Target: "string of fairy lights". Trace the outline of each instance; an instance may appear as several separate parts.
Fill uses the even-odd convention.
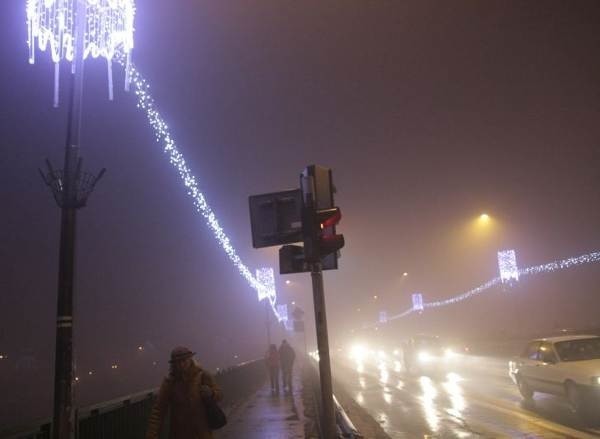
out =
[[[387,317],[385,322],[380,322],[369,324],[364,326],[365,329],[372,328],[376,328],[380,325],[389,321],[403,318],[415,313],[419,313],[428,308],[438,308],[459,303],[491,289],[492,287],[506,283],[511,286],[511,276],[507,277],[504,273],[512,271],[512,280],[516,281],[523,276],[548,273],[587,264],[600,262],[600,252],[594,252],[574,257],[558,260],[543,264],[521,269],[516,269],[516,263],[513,251],[511,261],[514,265],[507,267],[502,265],[505,256],[503,252],[499,252],[499,256],[501,276],[492,279],[479,286],[468,291],[445,299],[436,301],[419,303],[417,307],[413,302],[413,306],[398,314]]]
[[[266,299],[278,321],[286,320],[276,305],[276,295],[273,268],[257,270],[257,277],[253,276],[249,269],[242,261],[199,187],[197,180],[188,166],[184,157],[178,148],[166,122],[161,115],[150,92],[150,87],[133,62],[128,62],[124,54],[120,53],[115,56],[115,60],[128,69],[129,78],[138,101],[136,106],[144,111],[158,143],[162,145],[163,151],[167,154],[170,163],[177,171],[187,191],[187,195],[192,198],[194,206],[199,214],[204,218],[209,228],[229,259],[237,269],[239,273],[257,293],[260,301]]]
[[[260,300],[267,300],[279,322],[286,319],[276,304],[277,299],[276,294],[273,270],[261,272],[263,282],[254,277],[248,268],[242,261],[199,187],[197,181],[176,144],[167,124],[159,112],[150,92],[150,87],[131,60],[131,54],[134,44],[134,27],[135,5],[134,0],[26,0],[26,8],[29,54],[29,63],[35,63],[36,50],[48,51],[55,65],[54,74],[54,105],[58,106],[60,60],[71,62],[73,73],[75,68],[74,58],[100,57],[106,59],[108,78],[108,98],[113,99],[112,65],[114,61],[123,66],[125,71],[125,89],[129,90],[132,84],[138,101],[137,106],[145,112],[149,123],[154,132],[157,142],[161,144],[171,164],[178,172],[197,211],[201,214],[225,253],[241,275],[258,294]]]

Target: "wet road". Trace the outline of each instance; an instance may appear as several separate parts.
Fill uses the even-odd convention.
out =
[[[457,355],[452,365],[440,370],[426,370],[422,372],[409,374],[403,370],[398,353],[388,352],[375,354],[361,361],[349,360],[344,358],[334,359],[333,376],[381,425],[392,438],[468,438],[472,437],[495,438],[511,437],[532,438],[585,438],[600,437],[600,425],[587,426],[571,412],[565,401],[558,397],[536,394],[533,404],[525,404],[507,374],[508,359]]]

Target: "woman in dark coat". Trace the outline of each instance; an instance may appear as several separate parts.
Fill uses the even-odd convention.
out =
[[[177,347],[172,351],[170,373],[163,381],[150,415],[146,439],[158,439],[167,413],[170,417],[168,439],[212,439],[213,435],[208,425],[204,405],[205,398],[212,398],[217,401],[222,398],[221,390],[212,376],[201,368],[193,358],[195,353],[184,347]]]

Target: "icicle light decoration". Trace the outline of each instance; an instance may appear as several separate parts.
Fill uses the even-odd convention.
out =
[[[119,51],[125,54],[126,61],[125,88],[129,88],[131,53],[134,43],[133,39],[135,7],[133,0],[27,0],[26,7],[28,30],[29,63],[35,63],[36,48],[42,51],[49,51],[55,65],[54,94],[54,105],[58,106],[59,76],[59,64],[62,59],[73,62],[77,45],[76,40],[78,36],[76,21],[79,10],[84,17],[83,48],[83,60],[90,56],[94,58],[101,57],[107,61],[109,99],[113,99],[112,80],[112,63],[115,53]]]

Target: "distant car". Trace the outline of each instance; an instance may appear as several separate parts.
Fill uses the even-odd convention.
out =
[[[570,335],[532,340],[526,347],[521,356],[514,360],[509,362],[509,374],[517,386],[522,396],[527,400],[531,400],[535,392],[546,393],[566,397],[573,411],[586,415],[596,413],[591,413],[594,409],[598,411],[598,402],[600,402],[600,337],[592,335]]]
[[[457,354],[445,343],[438,336],[424,335],[417,335],[409,338],[404,344],[403,349],[403,355],[405,370],[409,372],[415,372],[434,371],[446,368],[454,359]]]

